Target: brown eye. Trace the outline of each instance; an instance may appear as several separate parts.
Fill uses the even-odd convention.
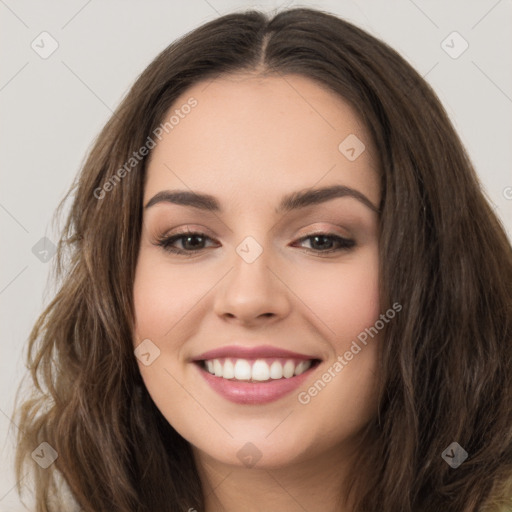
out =
[[[344,238],[332,233],[312,233],[301,238],[298,242],[302,242],[306,240],[310,240],[310,248],[308,252],[320,253],[320,255],[347,250],[355,246],[355,240]]]
[[[206,242],[213,240],[202,232],[185,232],[159,238],[154,244],[161,247],[167,252],[180,255],[191,256],[205,249]],[[314,233],[302,237],[298,242],[310,241],[310,247],[307,251],[320,255],[333,253],[347,250],[355,246],[355,241],[351,239],[347,239],[331,233]],[[176,247],[176,243],[181,244],[181,247]]]
[[[158,239],[155,245],[162,247],[165,251],[176,254],[180,254],[188,256],[205,249],[204,245],[207,240],[211,240],[212,239],[203,233],[197,232],[187,232],[185,233],[176,234],[168,237],[163,237]],[[182,247],[175,247],[176,242],[180,242]]]

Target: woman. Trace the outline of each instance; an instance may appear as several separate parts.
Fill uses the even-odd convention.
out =
[[[501,225],[482,194],[474,170],[437,97],[423,79],[391,48],[354,26],[325,12],[294,8],[269,19],[259,11],[227,15],[198,28],[164,50],[142,74],[97,139],[73,190],[74,200],[58,251],[61,289],[36,324],[30,338],[28,362],[35,385],[32,398],[21,404],[15,418],[21,428],[16,468],[21,479],[25,459],[34,467],[37,510],[60,510],[58,482],[70,489],[75,504],[84,511],[230,511],[234,510],[411,511],[497,511],[510,509],[512,470],[512,346],[511,342],[512,250]]]

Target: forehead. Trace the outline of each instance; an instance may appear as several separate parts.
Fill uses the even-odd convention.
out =
[[[308,78],[297,75],[258,77],[251,75],[232,75],[198,83],[188,89],[177,99],[164,117],[163,124],[173,116],[173,122],[166,127],[152,152],[147,171],[145,200],[163,189],[180,188],[208,192],[221,198],[225,196],[247,205],[250,198],[277,199],[289,191],[309,187],[340,184],[359,189],[375,204],[379,204],[378,165],[374,147],[367,130],[353,108],[339,96]],[[366,149],[353,162],[339,149],[344,140],[360,140]],[[185,106],[195,104],[192,109]]]

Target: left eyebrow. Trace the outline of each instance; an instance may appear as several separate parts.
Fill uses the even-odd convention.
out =
[[[294,210],[304,208],[308,206],[322,203],[338,197],[351,197],[359,201],[376,213],[380,212],[379,208],[372,203],[364,194],[357,190],[343,185],[335,185],[317,189],[307,189],[295,192],[284,197],[279,206],[275,209],[276,213],[285,213]]]
[[[297,191],[283,197],[275,212],[278,214],[304,208],[309,206],[323,203],[335,198],[342,197],[352,197],[359,201],[376,213],[380,212],[379,208],[372,203],[364,194],[355,189],[341,185],[335,185],[318,189],[308,189]],[[218,200],[212,195],[180,190],[163,190],[152,197],[145,206],[146,209],[158,203],[165,202],[179,205],[192,207],[207,211],[222,213],[222,209]]]

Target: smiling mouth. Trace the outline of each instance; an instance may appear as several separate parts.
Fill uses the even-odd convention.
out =
[[[213,376],[232,381],[249,382],[270,382],[282,379],[289,379],[293,377],[298,376],[315,367],[320,363],[320,359],[312,359],[308,360],[289,358],[262,358],[254,359],[232,358],[227,357],[196,361],[200,368]]]

